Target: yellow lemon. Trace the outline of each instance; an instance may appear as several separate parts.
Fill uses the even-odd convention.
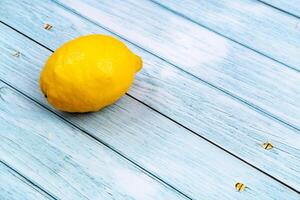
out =
[[[108,105],[113,103],[123,95],[124,95],[131,85],[133,81],[136,72],[140,70],[142,66],[142,59],[130,51],[124,43],[110,36],[97,34],[80,37],[66,43],[59,48],[50,56],[41,73],[40,80],[40,86],[42,91],[50,104],[61,111],[74,112],[85,112],[96,111]]]

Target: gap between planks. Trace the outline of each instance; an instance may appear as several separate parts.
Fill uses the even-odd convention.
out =
[[[55,200],[59,200],[53,196],[46,191],[44,190],[33,182],[20,173],[4,162],[5,161],[0,160],[0,175],[3,168],[7,168],[8,173],[10,173],[13,177],[17,179],[32,189],[43,196],[46,199]],[[1,188],[1,184],[6,184],[6,182],[0,182],[0,188]],[[20,188],[16,185],[13,185],[19,190]],[[15,184],[18,182],[16,180]],[[28,194],[23,194],[26,195]],[[0,191],[1,193],[1,190]]]
[[[300,19],[300,16],[293,13],[283,8],[281,8],[270,3],[263,0],[255,0],[257,1],[264,4],[277,10],[281,12],[294,17]]]
[[[233,42],[246,48],[252,51],[270,59],[280,64],[297,72],[300,72],[300,70],[289,65],[270,56],[266,54],[261,51],[255,49],[251,47],[232,38],[227,36],[224,34],[211,28],[210,27],[198,22],[195,20],[183,14],[160,3],[155,0],[147,0],[169,11],[170,12],[183,18],[194,23],[195,24],[204,28],[211,32],[212,32]]]

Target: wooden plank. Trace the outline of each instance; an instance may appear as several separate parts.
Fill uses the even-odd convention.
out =
[[[0,161],[0,199],[3,200],[31,200],[35,199],[42,200],[46,200],[53,199],[48,196],[33,186],[23,178],[12,170],[2,163]]]
[[[183,1],[177,0],[173,1],[163,0],[153,0],[164,7],[195,22],[195,23],[205,27],[218,33],[267,56],[298,70],[300,73],[300,59],[297,55],[300,47],[300,36],[299,32],[300,28],[300,19],[294,17],[281,12],[256,0],[212,0],[208,1],[204,0],[193,0]]]
[[[290,14],[295,16],[296,17],[300,18],[300,0],[288,0],[290,1],[282,0],[260,0],[260,1],[265,3],[276,8],[289,13]],[[298,26],[300,26],[299,24]]]
[[[138,45],[154,53],[160,57],[191,73],[200,79],[211,84],[215,87],[228,93],[232,96],[245,102],[249,105],[300,130],[300,88],[298,87],[300,80],[299,73],[248,49],[178,16],[168,11],[157,5],[147,1],[140,1],[128,0],[120,1],[114,0],[101,2],[93,0],[80,0],[75,2],[70,0],[55,0],[68,7],[76,12],[132,41]],[[295,59],[300,63],[298,54],[299,44],[299,32],[294,32],[294,35],[289,35],[283,39],[291,44],[298,45],[294,48],[281,48],[280,52],[286,52],[285,55],[289,55]],[[281,41],[274,40],[274,45]],[[273,48],[272,44],[268,44]]]
[[[39,186],[58,199],[128,199],[136,200],[145,199],[149,200],[156,199],[184,199],[174,191],[167,188],[163,185],[148,176],[111,150],[83,134],[82,132],[67,124],[55,115],[31,102],[21,96],[6,85],[1,83],[0,120],[0,159],[22,172],[25,176],[37,183]],[[9,182],[5,182],[2,184],[9,184]]]
[[[299,143],[295,142],[299,137],[299,133],[283,126],[268,118],[264,117],[218,92],[204,85],[195,78],[187,75],[142,50],[130,45],[133,50],[143,57],[145,65],[141,73],[137,76],[137,80],[132,89],[129,93],[169,116],[177,120],[195,131],[199,134],[211,140],[270,174],[294,187],[299,188]],[[21,8],[20,15],[27,16],[28,19],[34,18],[36,20],[21,21],[14,19],[11,23],[17,22],[16,27],[37,40],[50,47],[56,48],[55,46],[76,36],[90,32],[109,33],[92,24],[73,15],[54,5],[42,1],[46,3],[35,3],[29,7],[19,2]],[[93,114],[88,121],[74,119],[70,116],[66,116],[69,120],[130,156],[129,157],[145,166],[148,161],[148,169],[161,172],[154,167],[151,163],[154,158],[150,157],[145,158],[141,155],[131,153],[142,151],[136,148],[143,134],[152,135],[151,129],[147,129],[137,135],[132,135],[126,132],[121,134],[118,140],[109,137],[116,132],[124,132],[117,127],[123,127],[123,120],[113,122],[111,126],[109,135],[103,135],[103,130],[99,128],[99,124],[112,123],[100,114]],[[261,144],[270,139],[279,151],[267,152],[261,148]],[[36,87],[33,80],[37,80],[38,72],[24,70],[22,73],[26,73],[25,79]],[[43,22],[48,20],[51,15],[51,22],[56,28],[49,32],[42,29]],[[8,45],[10,49],[23,48],[29,44],[12,43],[13,38]],[[135,136],[136,146],[129,146],[121,142]],[[42,66],[45,59],[33,58],[34,62],[39,62],[31,67]],[[176,179],[176,175],[170,172],[159,176],[163,177],[170,177]],[[17,65],[17,60],[1,73],[6,74],[12,67]],[[6,75],[5,79],[15,83],[13,76]],[[186,136],[174,134],[172,137],[186,139]],[[33,93],[33,89],[25,89],[18,86],[23,91]],[[32,96],[36,98],[40,94],[37,90]],[[183,174],[188,174],[194,168],[185,170]],[[131,114],[136,119],[134,108]],[[178,161],[168,160],[169,164]],[[18,10],[18,4],[12,7]],[[155,144],[159,145],[159,141],[154,140]],[[195,185],[195,192],[197,195],[197,186]],[[24,49],[19,50],[29,53]],[[56,13],[55,17],[50,13]],[[13,70],[19,71],[19,67]],[[189,147],[189,141],[185,142]],[[185,160],[185,155],[181,158]]]
[[[101,140],[153,174],[194,199],[235,199],[239,198],[248,199],[253,199],[257,197],[264,199],[276,199],[288,196],[292,199],[299,199],[299,195],[289,190],[277,182],[214,146],[155,112],[140,104],[127,96],[115,104],[97,113],[82,115],[72,115],[56,112],[61,116],[74,123]],[[46,185],[49,178],[53,184],[49,188],[60,192],[59,188],[68,188],[62,193],[73,193],[71,186],[76,189],[94,194],[98,188],[94,188],[89,178],[94,177],[97,182],[99,177],[111,174],[104,169],[120,171],[116,164],[105,165],[99,168],[95,158],[108,160],[114,156],[107,152],[100,152],[75,130],[70,128],[53,116],[41,109],[14,95],[7,89],[1,92],[3,100],[0,106],[0,114],[5,120],[4,126],[13,132],[11,140],[19,144],[26,143],[26,153],[16,145],[12,149],[13,144],[5,140],[3,149],[9,149],[10,153],[6,151],[1,155],[13,166],[19,168],[29,176]],[[44,61],[51,53],[0,24],[0,33],[6,37],[0,39],[0,60],[4,61],[0,68],[0,78],[10,83],[42,104],[48,106],[41,94],[38,87],[38,75]],[[257,143],[253,148],[258,150],[267,157],[269,153],[276,155],[291,155],[277,148],[269,152],[264,151]],[[242,194],[235,191],[234,186],[237,181],[245,182],[249,188]],[[73,162],[78,162],[84,167],[75,169],[64,161],[65,156]],[[12,49],[18,49],[22,54],[17,58],[11,55]],[[71,185],[65,186],[65,181],[60,179],[62,175]],[[142,186],[152,191],[153,185]],[[43,178],[32,172],[33,167]],[[112,182],[119,182],[113,176]],[[18,159],[13,155],[18,156],[23,159]],[[55,149],[47,151],[50,147]],[[93,152],[91,157],[88,152]],[[58,156],[56,152],[62,152]],[[58,171],[60,176],[54,173]],[[294,179],[298,180],[295,174]],[[45,169],[45,165],[50,167]]]

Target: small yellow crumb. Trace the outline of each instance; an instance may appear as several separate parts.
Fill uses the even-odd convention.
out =
[[[47,23],[44,25],[44,29],[49,30],[53,27],[53,26]]]
[[[264,142],[266,143],[262,143],[264,144],[262,145],[264,149],[269,150],[273,148],[273,145],[269,142]]]
[[[237,191],[242,192],[246,189],[246,188],[245,184],[239,182],[235,184],[235,187]]]

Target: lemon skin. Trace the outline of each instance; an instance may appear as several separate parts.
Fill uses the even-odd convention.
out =
[[[97,111],[104,107],[113,103],[128,91],[134,79],[135,74],[142,68],[142,62],[141,58],[130,51],[124,43],[108,35],[92,34],[94,35],[83,36],[70,41],[66,43],[56,50],[48,59],[41,73],[40,80],[40,86],[43,93],[47,98],[48,102],[56,108],[62,111],[71,112],[88,112]]]

